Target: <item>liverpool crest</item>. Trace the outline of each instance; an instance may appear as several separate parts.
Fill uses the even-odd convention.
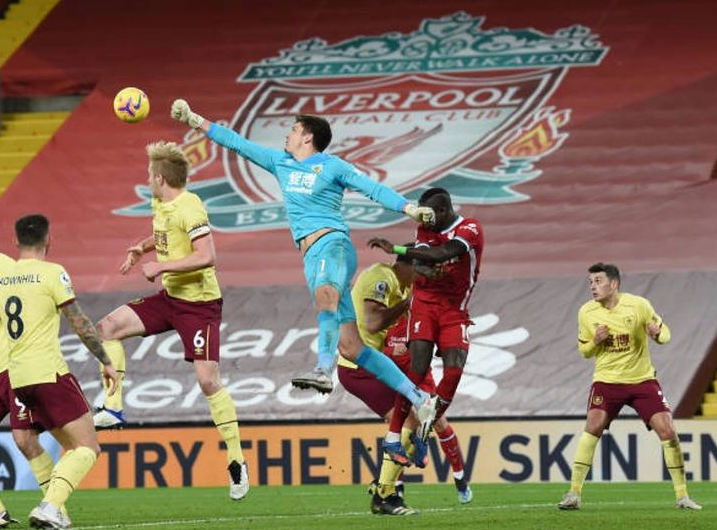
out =
[[[485,19],[460,12],[437,19],[424,19],[417,31],[409,34],[393,33],[377,36],[360,36],[331,45],[318,38],[302,41],[272,57],[248,66],[237,81],[257,84],[227,123],[241,135],[259,144],[278,147],[297,114],[318,114],[330,120],[335,137],[328,151],[353,164],[358,170],[415,200],[427,187],[440,186],[449,189],[457,204],[502,204],[530,199],[514,187],[540,176],[539,161],[560,147],[569,135],[570,109],[557,109],[548,102],[571,67],[598,66],[608,50],[587,27],[575,25],[549,35],[533,29],[484,29]],[[205,202],[213,228],[225,231],[261,230],[287,226],[279,186],[273,176],[235,154],[220,149],[224,174],[189,186]],[[403,215],[388,211],[358,195],[350,194],[344,202],[344,218],[352,228],[385,226],[405,219]],[[184,139],[195,175],[217,158],[216,147],[200,134],[191,132]],[[136,187],[143,202],[114,212],[121,215],[149,215],[149,189]]]

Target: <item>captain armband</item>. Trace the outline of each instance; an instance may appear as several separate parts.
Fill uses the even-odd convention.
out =
[[[198,238],[198,237],[206,235],[210,233],[210,227],[206,224],[201,224],[203,225],[196,226],[190,229],[187,233],[191,241]]]

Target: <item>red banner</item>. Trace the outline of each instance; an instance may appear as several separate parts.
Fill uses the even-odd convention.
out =
[[[717,186],[713,175],[717,40],[706,0],[656,4],[630,0],[615,6],[594,2],[566,10],[560,0],[504,2],[477,11],[458,0],[419,4],[401,0],[389,14],[379,1],[328,6],[317,0],[302,3],[301,18],[290,9],[276,11],[270,6],[223,2],[210,9],[197,9],[196,1],[125,1],[121,10],[93,0],[62,1],[3,68],[3,92],[9,96],[86,93],[85,100],[0,200],[4,226],[26,212],[44,211],[53,221],[52,258],[66,265],[80,291],[139,290],[148,286],[140,276],[122,277],[116,272],[126,246],[151,233],[147,205],[145,143],[162,138],[184,143],[193,165],[192,185],[206,201],[215,230],[222,284],[230,286],[303,284],[300,259],[282,222],[283,210],[270,186],[250,168],[242,176],[231,157],[168,118],[171,100],[186,97],[200,112],[281,150],[285,131],[278,125],[297,108],[329,113],[335,120],[335,148],[369,173],[386,179],[414,199],[424,186],[443,185],[453,193],[462,213],[480,218],[488,236],[482,276],[511,278],[582,274],[589,263],[613,259],[627,271],[716,269],[712,229],[717,223]],[[378,230],[387,238],[405,242],[414,226],[349,197],[345,213],[354,228],[362,266],[383,257],[363,247]],[[114,93],[131,84],[147,91],[153,108],[149,118],[140,124],[121,124],[111,111]],[[156,47],[156,29],[174,27],[162,35],[163,46]]]

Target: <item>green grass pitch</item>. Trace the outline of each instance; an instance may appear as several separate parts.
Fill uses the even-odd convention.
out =
[[[369,498],[363,486],[331,486],[253,487],[246,499],[236,502],[228,499],[228,488],[177,488],[118,490],[79,490],[67,503],[75,530],[100,530],[118,528],[145,530],[158,529],[187,530],[191,529],[222,530],[250,529],[255,530],[347,530],[372,528],[398,530],[508,529],[642,530],[712,530],[717,528],[717,485],[712,483],[690,483],[690,494],[705,507],[700,513],[675,509],[670,483],[661,483],[641,483],[587,484],[583,493],[583,508],[579,511],[563,512],[555,508],[567,486],[562,484],[473,485],[474,501],[468,505],[459,505],[452,485],[407,485],[408,505],[421,510],[420,515],[404,517],[372,515],[369,510]],[[14,529],[27,528],[27,514],[40,499],[39,491],[4,491],[1,498],[12,515],[21,521]]]

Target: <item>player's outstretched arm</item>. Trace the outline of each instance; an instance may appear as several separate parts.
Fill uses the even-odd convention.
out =
[[[222,126],[207,119],[192,111],[186,100],[178,99],[172,103],[170,114],[172,118],[191,127],[205,131],[209,139],[226,148],[234,151],[243,157],[258,165],[273,174],[276,160],[283,158],[285,155],[283,151],[267,148],[250,141],[231,129]]]
[[[368,241],[368,246],[372,248],[379,248],[389,254],[406,255],[408,258],[430,263],[442,263],[467,252],[466,246],[458,240],[451,240],[439,246],[427,247],[407,247],[400,245],[396,245],[382,238],[373,238]]]
[[[400,247],[398,253],[395,249],[400,246],[394,244],[387,240],[382,238],[371,238],[366,244],[371,248],[378,248],[382,250],[388,254],[400,254]],[[407,247],[401,247],[402,248],[407,250]]]
[[[340,161],[343,166],[344,170],[338,174],[338,177],[346,188],[357,191],[388,209],[405,213],[415,221],[424,224],[430,224],[435,222],[435,213],[430,207],[418,206],[410,202],[402,195],[390,188],[370,178],[345,161]]]
[[[84,313],[77,301],[72,301],[61,308],[70,325],[83,343],[97,360],[103,365],[103,376],[108,384],[109,389],[108,395],[114,394],[119,379],[110,359],[103,346],[98,333],[93,323]]]

